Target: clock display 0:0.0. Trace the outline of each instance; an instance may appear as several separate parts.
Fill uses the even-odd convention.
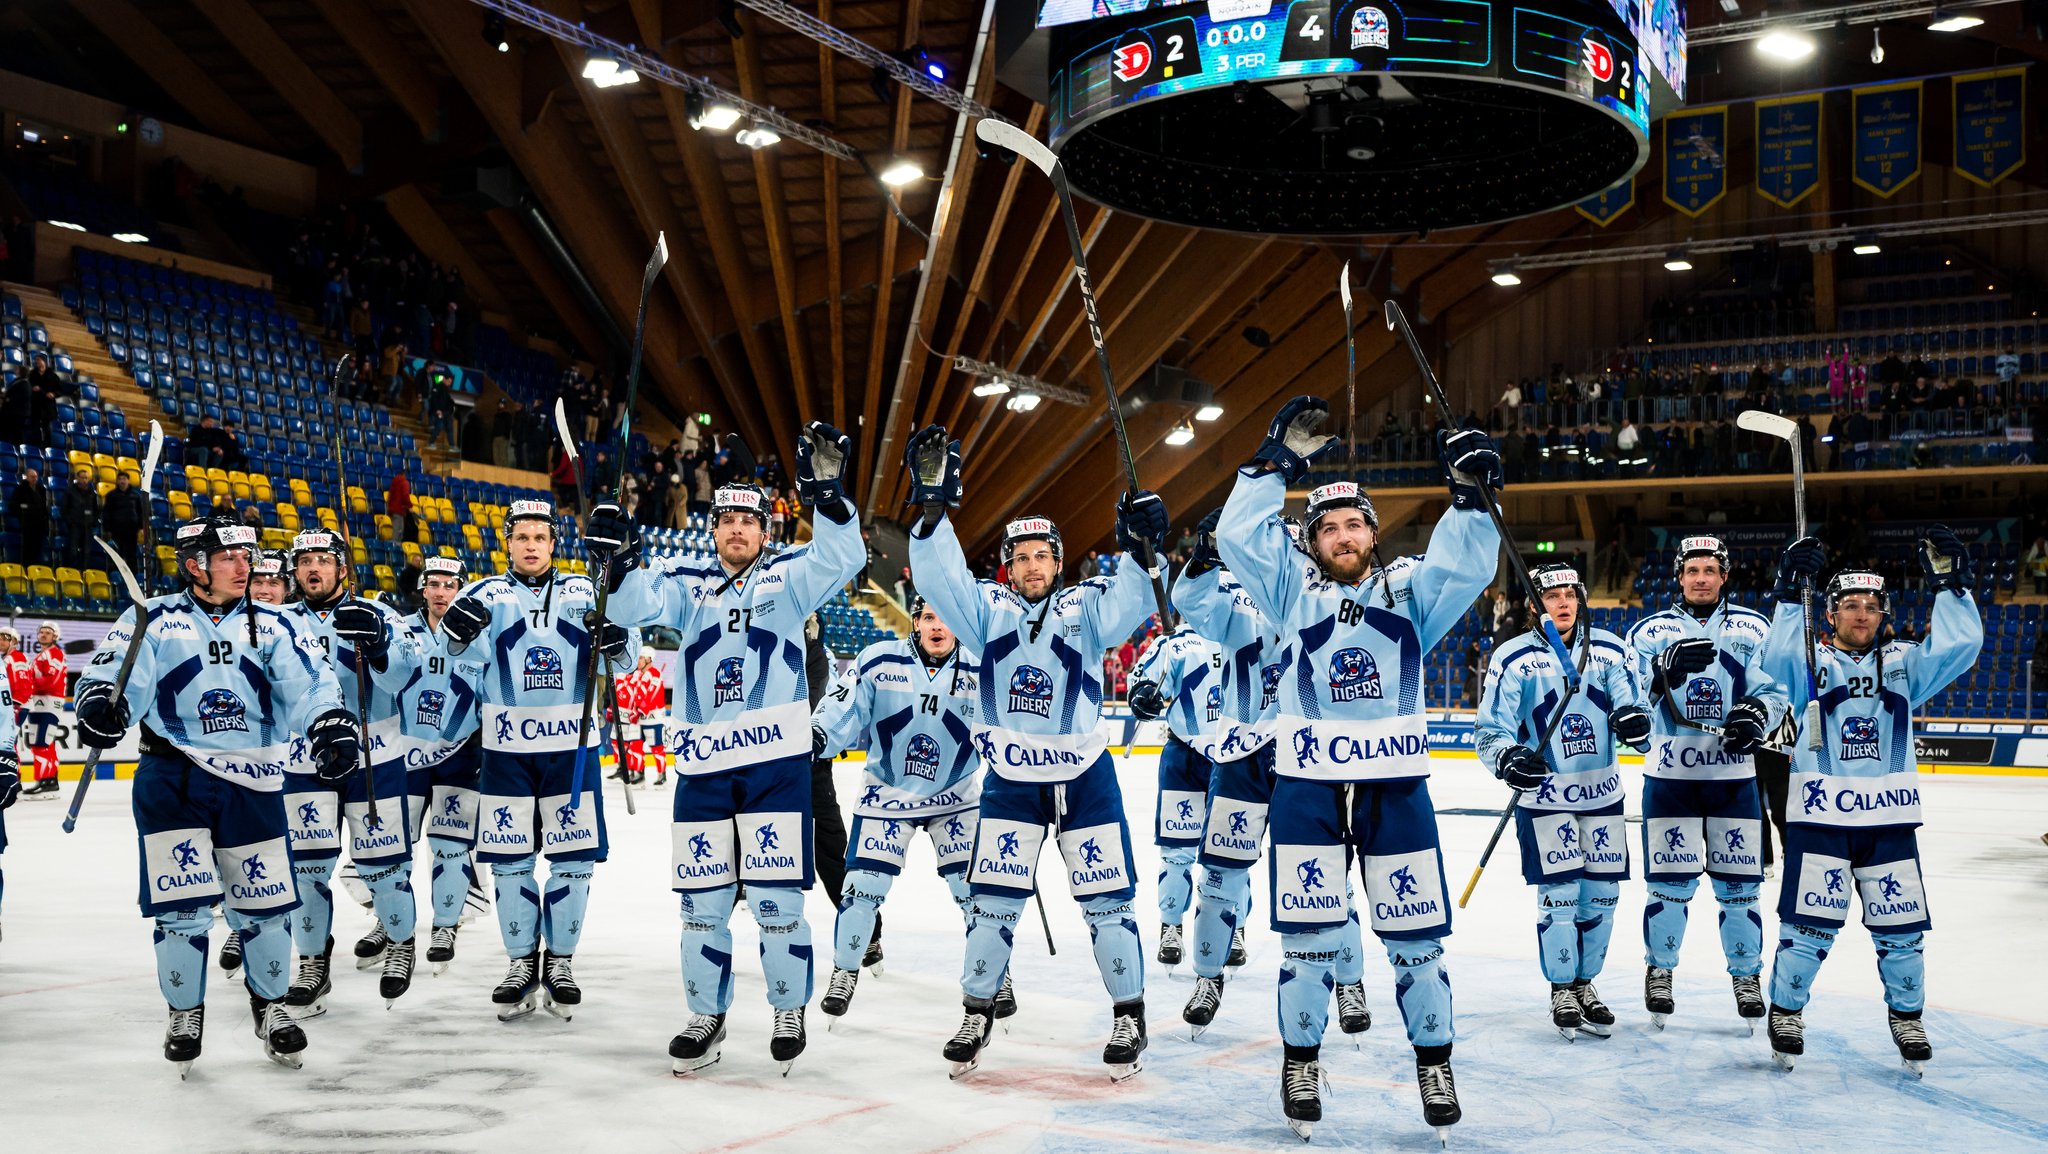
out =
[[[1205,34],[1205,44],[1211,48],[1263,41],[1266,37],[1266,23],[1262,21],[1250,21],[1221,27],[1212,25]]]

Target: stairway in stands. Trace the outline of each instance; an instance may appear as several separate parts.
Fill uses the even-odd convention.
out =
[[[162,413],[151,396],[144,392],[127,369],[113,361],[100,341],[86,330],[79,318],[64,306],[56,292],[30,284],[6,281],[3,289],[21,300],[26,319],[45,325],[53,347],[70,355],[76,371],[91,379],[100,391],[103,406],[121,409],[132,430],[141,435],[152,418],[161,421],[167,435],[183,438],[188,433],[180,417]]]

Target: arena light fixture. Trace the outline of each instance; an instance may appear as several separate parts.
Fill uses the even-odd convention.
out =
[[[741,111],[729,104],[716,101],[708,102],[696,93],[690,93],[686,100],[688,111],[688,122],[693,129],[701,130],[722,131],[728,130],[741,119]]]
[[[1015,412],[1030,412],[1034,410],[1040,405],[1042,399],[1038,394],[1027,392],[1018,392],[1006,401],[1006,409]]]
[[[998,379],[984,381],[973,388],[973,395],[977,397],[984,397],[999,396],[1011,392],[1011,386],[1008,382]]]
[[[1518,286],[1522,282],[1513,263],[1496,264],[1490,278],[1494,284],[1504,287]]]
[[[1985,22],[1981,17],[1971,13],[1954,12],[1937,9],[1928,27],[1929,32],[1957,32],[1980,26]]]
[[[610,55],[588,50],[581,74],[583,78],[604,86],[606,81],[620,70],[620,62]]]
[[[1667,271],[1680,272],[1691,271],[1694,267],[1683,249],[1672,249],[1666,253],[1663,266]]]
[[[1220,418],[1224,411],[1222,406],[1213,403],[1199,407],[1194,416],[1195,420],[1207,422],[1214,421]]]
[[[500,53],[509,52],[509,43],[506,33],[506,20],[502,13],[487,10],[483,18],[482,35],[484,41]]]
[[[1811,57],[1816,50],[1815,42],[1807,33],[1793,29],[1782,28],[1768,32],[1757,40],[1757,49],[1760,54],[1783,63],[1796,63]]]
[[[1852,253],[1861,256],[1875,255],[1883,251],[1881,245],[1873,238],[1867,238],[1858,241],[1852,248]]]
[[[135,232],[119,232],[112,234],[114,240],[137,244],[147,244],[149,239],[146,235]]]
[[[907,158],[898,158],[878,173],[878,179],[885,185],[899,188],[924,178],[925,174],[921,166],[914,161]]]
[[[1180,446],[1191,443],[1194,439],[1194,432],[1190,423],[1184,421],[1176,425],[1164,438],[1164,442],[1169,445]]]
[[[756,150],[770,147],[780,142],[781,136],[771,129],[759,124],[736,133],[734,139],[741,144]]]
[[[58,220],[51,220],[46,222],[54,227],[81,232],[85,232],[89,231],[83,225],[71,222]]]

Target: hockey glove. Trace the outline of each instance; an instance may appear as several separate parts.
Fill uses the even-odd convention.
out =
[[[1139,680],[1131,683],[1128,689],[1127,700],[1133,714],[1138,720],[1146,721],[1156,720],[1165,714],[1167,707],[1159,683],[1148,680]]]
[[[814,760],[823,760],[827,747],[827,737],[821,726],[811,725],[811,732],[812,756]]]
[[[1120,548],[1126,553],[1141,554],[1141,545],[1148,545],[1155,556],[1161,550],[1169,525],[1169,517],[1163,501],[1152,491],[1140,490],[1134,493],[1128,492],[1117,502],[1116,533]]]
[[[1774,597],[1779,603],[1794,602],[1802,586],[1809,585],[1826,564],[1826,547],[1816,538],[1808,536],[1793,541],[1782,554],[1774,588]]]
[[[910,479],[909,504],[921,506],[923,524],[927,530],[935,525],[948,508],[958,507],[962,493],[960,441],[948,439],[946,429],[935,424],[926,427],[913,437],[906,448],[905,467]]]
[[[1675,642],[1659,653],[1654,662],[1653,692],[1669,693],[1691,676],[1706,669],[1713,663],[1716,650],[1712,641],[1705,638],[1687,638]]]
[[[384,617],[370,602],[356,598],[348,598],[334,609],[331,619],[338,636],[371,661],[378,662],[384,657],[390,641],[390,629]]]
[[[1328,401],[1312,396],[1298,396],[1285,403],[1271,421],[1267,435],[1255,454],[1252,464],[1270,466],[1272,470],[1280,473],[1289,486],[1295,486],[1307,477],[1313,461],[1333,450],[1338,442],[1337,436],[1321,432],[1329,417]]]
[[[1646,745],[1652,729],[1651,719],[1644,709],[1629,707],[1611,713],[1609,721],[1611,731],[1618,741],[1639,749]]]
[[[78,688],[74,710],[81,741],[90,748],[109,749],[119,744],[129,724],[129,714],[125,700],[117,696],[112,681],[93,681]]]
[[[586,612],[583,619],[585,627],[590,630],[598,651],[607,662],[617,662],[623,659],[627,652],[630,636],[627,629],[617,623],[598,617],[594,609]]]
[[[355,716],[345,709],[331,709],[318,716],[312,723],[307,735],[316,776],[327,785],[339,785],[358,769],[362,754],[362,740]]]
[[[1524,745],[1515,745],[1502,752],[1497,761],[1496,776],[1514,789],[1527,791],[1538,789],[1551,774],[1545,758],[1537,751]]]
[[[1929,586],[1961,593],[1968,589],[1971,581],[1971,558],[1958,536],[1947,526],[1938,525],[1929,528],[1920,542],[1922,568]]]
[[[462,596],[450,605],[442,620],[442,626],[450,640],[458,645],[467,645],[481,634],[490,621],[490,611],[482,601],[472,596]]]
[[[1196,527],[1195,545],[1185,570],[1185,576],[1198,576],[1221,565],[1220,557],[1216,547],[1215,536],[1222,511],[1220,507],[1210,511]]]
[[[616,579],[636,566],[640,560],[642,543],[638,529],[617,503],[607,501],[590,508],[583,530],[583,541],[593,563],[601,565],[609,563],[611,575]]]
[[[839,506],[844,500],[844,467],[852,452],[850,438],[835,427],[819,421],[811,421],[801,430],[796,445],[797,464],[796,479],[800,499],[813,509]]]
[[[1505,486],[1501,462],[1495,441],[1477,429],[1464,429],[1449,433],[1439,432],[1439,458],[1446,471],[1454,508],[1482,511],[1486,507],[1480,486],[1497,493]]]
[[[1755,752],[1764,745],[1768,711],[1763,702],[1754,696],[1745,696],[1738,699],[1729,709],[1724,719],[1722,745],[1727,754],[1747,755]]]
[[[15,804],[20,792],[20,780],[18,754],[13,748],[0,749],[0,812]]]

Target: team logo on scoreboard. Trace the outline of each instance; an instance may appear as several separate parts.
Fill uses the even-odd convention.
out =
[[[1141,40],[1115,46],[1113,60],[1113,74],[1118,81],[1127,83],[1140,79],[1150,70],[1154,52],[1148,42]]]
[[[1354,11],[1350,24],[1350,47],[1355,50],[1370,47],[1385,49],[1390,46],[1389,22],[1384,11],[1377,7],[1364,6]]]
[[[1616,65],[1612,50],[1605,44],[1589,37],[1582,41],[1583,54],[1582,59],[1584,66],[1597,82],[1604,83],[1611,81],[1615,74]]]

